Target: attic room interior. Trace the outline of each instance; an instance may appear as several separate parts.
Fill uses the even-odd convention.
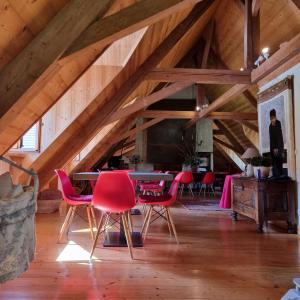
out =
[[[208,299],[248,300],[300,299],[299,211],[300,197],[300,38],[300,0],[0,0],[0,299]]]

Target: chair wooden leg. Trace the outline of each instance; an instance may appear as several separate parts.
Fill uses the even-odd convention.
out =
[[[61,227],[58,239],[58,243],[60,243],[66,229],[66,227],[68,223],[73,210],[71,206],[68,211],[64,221]]]
[[[187,186],[189,187],[189,191],[191,192],[192,197],[194,197],[194,194],[192,190],[191,185]]]
[[[168,227],[170,235],[171,236],[172,236],[172,232],[171,228],[170,221],[167,211],[167,210],[165,207],[164,213],[167,220]]]
[[[131,233],[129,232],[128,221],[126,214],[127,213],[125,213],[121,215],[122,221],[123,219],[124,230],[126,238],[127,244],[131,259],[133,259],[132,246]]]
[[[132,221],[130,211],[126,213],[128,221],[129,229],[131,233],[133,232]]]
[[[150,208],[149,214],[147,220],[147,222],[144,235],[143,237],[143,241],[145,241],[147,236],[148,229],[150,224],[151,219],[153,210],[153,208],[151,205]]]
[[[172,218],[170,211],[170,208],[169,207],[165,208],[167,209],[167,211],[170,221],[173,231],[177,244],[179,244],[179,242],[175,226],[173,221]]]
[[[88,206],[86,208],[88,220],[89,225],[90,229],[90,233],[91,233],[92,240],[94,240],[93,224],[91,216],[91,208],[92,207]]]
[[[97,220],[94,208],[91,204],[90,208],[91,208],[92,217],[94,225],[92,225],[96,227],[94,228],[98,228]],[[102,214],[102,211],[99,212]]]
[[[77,206],[73,206],[72,209],[73,207],[72,211],[69,221],[66,228],[66,235],[68,235],[73,219],[77,208]]]
[[[183,195],[184,184],[181,184],[180,197],[184,196]]]
[[[150,212],[150,206],[148,210],[146,213],[146,215],[144,219],[141,231],[141,234],[143,234],[145,227],[146,224],[148,219],[148,216]]]
[[[103,219],[104,217],[104,213],[102,213],[100,220],[98,224],[97,232],[94,240],[92,248],[90,254],[90,261],[92,258],[93,254],[96,247],[97,242],[102,228]]]

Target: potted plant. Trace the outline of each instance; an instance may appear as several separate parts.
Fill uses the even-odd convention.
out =
[[[186,156],[185,157],[183,165],[183,171],[197,171],[198,163],[198,158],[196,154],[195,153],[191,153]]]
[[[183,145],[177,146],[177,147],[183,158],[184,159],[182,167],[182,171],[197,171],[198,166],[199,162],[199,158],[196,152],[195,146],[189,145],[189,144],[184,142]]]
[[[251,165],[253,166],[254,170],[254,174],[257,179],[258,177],[258,170],[260,170],[261,176],[262,178],[266,178],[269,177],[270,172],[270,168],[272,164],[272,161],[270,157],[266,156],[262,157],[263,156],[256,156],[258,157],[253,157],[251,160]]]

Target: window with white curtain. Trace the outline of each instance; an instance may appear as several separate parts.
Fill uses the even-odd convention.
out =
[[[18,149],[28,151],[39,151],[39,144],[40,126],[40,122],[38,122],[32,126],[20,139],[13,147],[13,149]]]

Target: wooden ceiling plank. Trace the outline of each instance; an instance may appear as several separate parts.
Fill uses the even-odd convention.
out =
[[[260,9],[261,1],[259,0],[252,0],[252,16],[255,17],[258,15]]]
[[[185,128],[188,128],[195,124],[198,120],[205,117],[210,113],[220,108],[242,93],[249,88],[249,85],[243,84],[239,84],[234,86],[228,90],[214,101],[205,109],[200,112],[199,113],[197,117],[189,121],[185,126]]]
[[[132,104],[125,107],[114,112],[110,118],[109,117],[108,123],[110,123],[120,119],[128,116],[155,103],[176,93],[192,85],[190,84],[192,83],[182,82],[184,83],[180,82],[179,83],[175,83],[161,89],[160,90],[149,95],[138,99]]]
[[[147,80],[154,80],[162,82],[191,82],[207,84],[249,84],[251,83],[249,71],[230,70],[212,69],[198,69],[176,68],[171,68],[167,69],[155,69],[148,73],[146,77]]]
[[[244,15],[245,10],[245,6],[243,2],[241,1],[243,0],[233,0],[234,3],[239,10],[242,15]]]
[[[178,25],[175,28],[146,60],[143,64],[132,70],[131,64],[136,65],[136,58],[139,54],[133,55],[127,64],[123,69],[116,77],[86,108],[52,143],[31,165],[39,174],[40,181],[40,185],[43,186],[50,180],[53,175],[49,170],[61,167],[70,161],[97,133],[107,122],[111,115],[124,104],[126,100],[143,81],[146,74],[156,66],[199,19],[208,9],[212,5],[214,1],[210,0],[205,0],[198,3],[189,15]]]
[[[213,19],[209,24],[207,38],[205,44],[205,46],[202,58],[201,67],[202,69],[206,69],[207,67],[208,58],[211,47],[211,44],[213,39],[215,23]]]
[[[300,10],[300,0],[289,0],[294,3],[299,10]]]
[[[252,0],[245,0],[244,29],[244,69],[247,70],[252,70],[254,65],[253,46],[252,25]]]
[[[157,22],[162,19],[181,10],[193,5],[198,1],[195,0],[143,0],[123,9],[117,13],[94,22],[86,31],[82,33],[70,48],[66,52],[63,56],[68,56],[94,44],[105,46],[112,43],[114,41],[143,28]]]
[[[2,117],[9,111],[20,112],[27,103],[29,97],[24,97],[25,94],[33,98],[40,90],[44,85],[61,67],[55,62],[72,43],[91,23],[97,16],[102,15],[106,12],[112,2],[111,0],[97,1],[73,0],[63,7],[42,31],[17,55],[15,59],[5,66],[0,75],[0,117]]]
[[[251,77],[252,83],[256,83],[273,72],[284,64],[296,57],[300,58],[299,54],[300,52],[300,32],[296,36],[289,41],[282,44],[279,50],[278,50],[265,61],[258,67],[251,72]],[[281,71],[284,72],[284,70]]]

